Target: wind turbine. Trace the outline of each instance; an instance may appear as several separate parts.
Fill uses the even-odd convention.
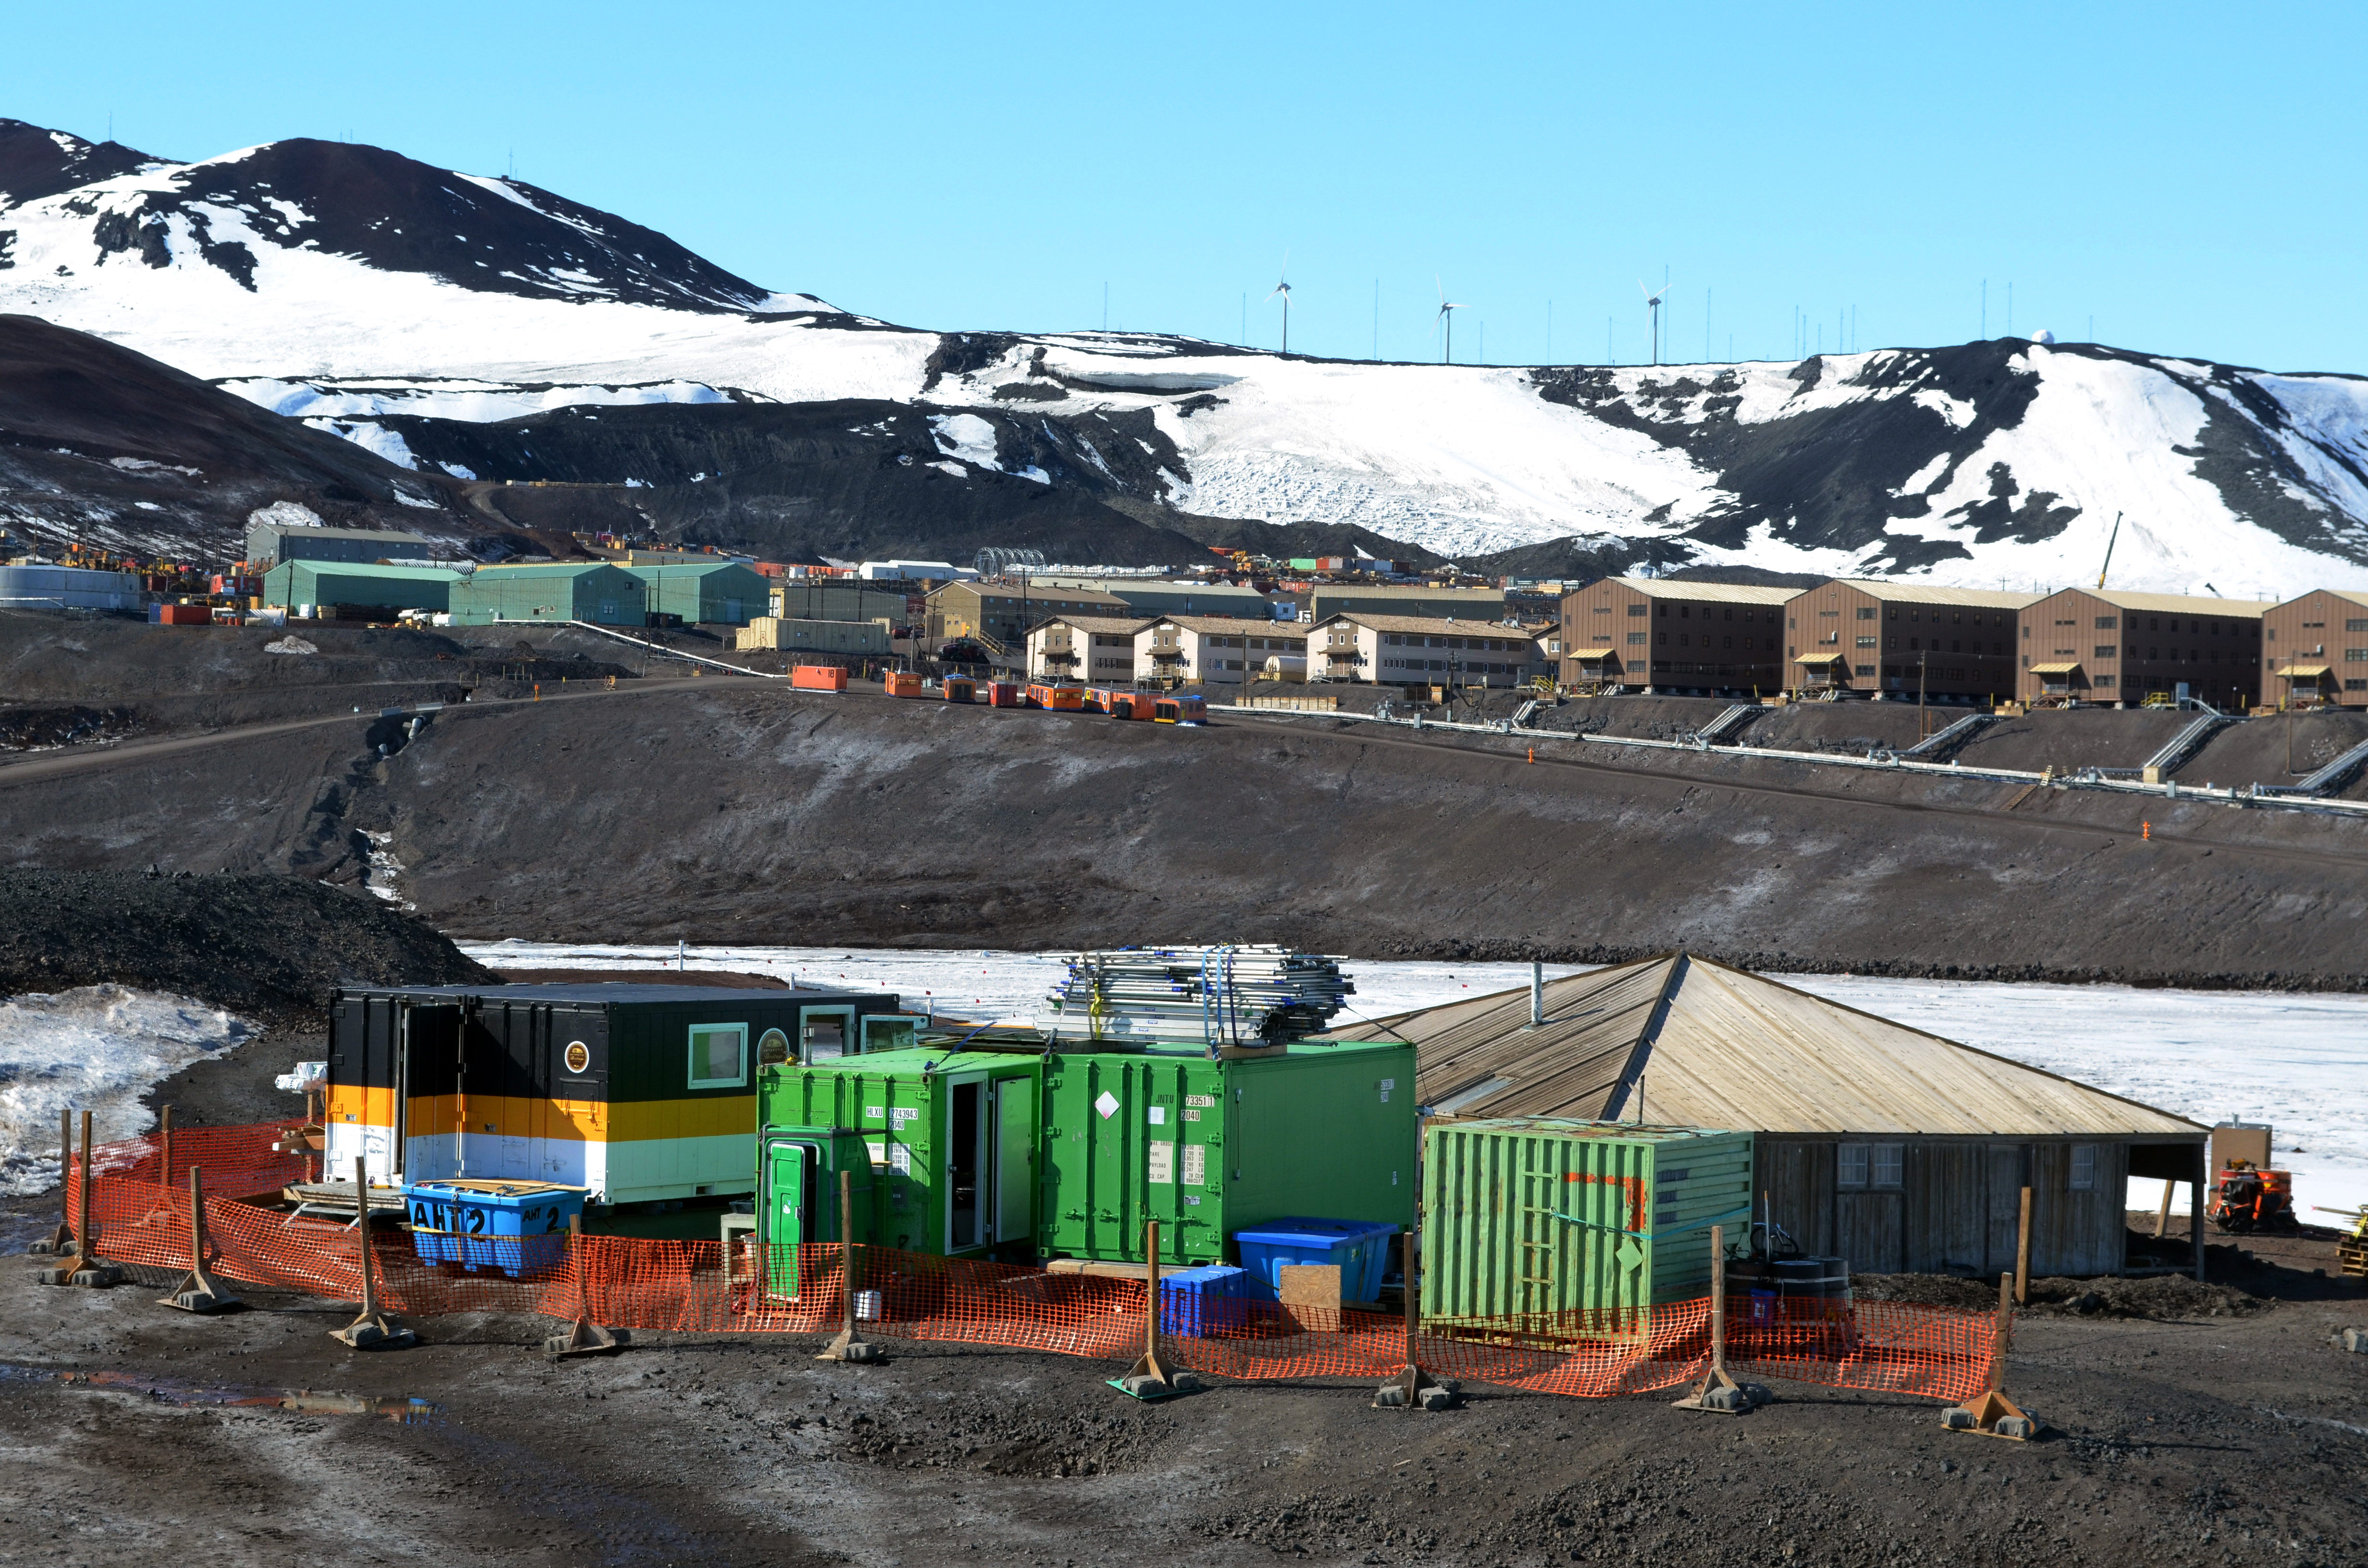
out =
[[[1668,291],[1668,284],[1658,294],[1648,290],[1639,280],[1639,288],[1645,297],[1645,301],[1651,313],[1652,365],[1658,366],[1658,312]]]
[[[1452,363],[1452,311],[1466,307],[1463,303],[1447,301],[1443,290],[1443,282],[1434,276],[1439,287],[1440,306],[1434,321],[1434,335],[1438,335],[1442,323],[1445,328],[1442,363]]]
[[[1288,355],[1288,324],[1290,299],[1292,288],[1287,279],[1288,254],[1286,250],[1281,271],[1281,279],[1273,291],[1268,296],[1269,301],[1280,295],[1283,302],[1281,353]]]

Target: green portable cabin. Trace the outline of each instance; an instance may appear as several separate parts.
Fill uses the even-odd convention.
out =
[[[1538,1314],[1599,1313],[1605,1327],[1645,1307],[1707,1296],[1711,1287],[1710,1226],[1722,1223],[1738,1248],[1748,1237],[1753,1153],[1752,1132],[1542,1118],[1433,1121],[1426,1132],[1420,1297],[1423,1319],[1444,1326]]]
[[[450,607],[454,625],[484,625],[511,622],[555,622],[574,620],[597,624],[640,627],[646,623],[648,608],[645,585],[629,571],[602,562],[482,567],[454,587]]]
[[[750,1193],[757,1076],[765,1061],[841,1054],[851,1041],[909,1042],[916,1022],[892,994],[588,982],[484,986],[341,988],[331,1000],[324,1155],[329,1172],[348,1176],[359,1155],[374,1180],[472,1178],[541,1180],[586,1188],[594,1203],[663,1201]]]
[[[768,613],[771,589],[766,578],[736,562],[712,562],[632,566],[630,573],[649,587],[649,609],[655,614],[674,615],[686,623],[742,624]]]
[[[1138,1262],[1144,1259],[1146,1220],[1157,1219],[1163,1264],[1186,1266],[1233,1260],[1235,1233],[1291,1216],[1413,1225],[1417,1181],[1414,1048],[1402,1042],[1306,1042],[1213,1061],[1201,1046],[1156,1046],[1130,1051],[1057,1051],[1044,1056],[1038,1255]]]
[[[298,560],[283,562],[264,575],[262,596],[266,606],[286,608],[297,606],[337,607],[445,611],[461,575],[451,569]]]
[[[771,1244],[768,1288],[785,1297],[796,1294],[796,1244],[839,1241],[839,1177],[850,1176],[856,1242],[946,1256],[1029,1256],[1035,1211],[1038,1108],[1042,1058],[1037,1053],[908,1049],[761,1070],[758,1087],[757,1241]]]

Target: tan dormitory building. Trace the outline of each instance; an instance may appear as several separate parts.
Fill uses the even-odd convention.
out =
[[[1352,681],[1386,685],[1516,686],[1553,674],[1543,635],[1500,625],[1483,625],[1462,619],[1363,613],[1333,614],[1307,630],[1308,677],[1313,680]]]
[[[1991,702],[2009,698],[2017,689],[2020,615],[2041,596],[1951,588],[1912,582],[1835,579],[1801,592],[1785,604],[1787,688],[1814,693],[1829,689],[1882,699]]]
[[[959,637],[980,637],[999,647],[1019,643],[1030,630],[1051,617],[1070,615],[1087,615],[1117,619],[1130,617],[1126,602],[1107,593],[1075,587],[1036,590],[1025,583],[1001,579],[950,583],[928,595],[925,634],[934,643]]]
[[[1223,617],[1167,616],[1144,625],[1134,636],[1133,666],[1136,682],[1171,686],[1204,686],[1240,685],[1258,678],[1270,656],[1304,658],[1308,651],[1308,630],[1301,625]]]
[[[2224,711],[2241,711],[2259,702],[2264,662],[2264,618],[2279,607],[2272,602],[2066,588],[2038,600],[2023,610],[2019,642],[2016,698],[2026,703],[2078,701],[2134,707],[2150,697],[2176,698],[2180,688]]]
[[[1055,617],[1029,631],[1027,669],[1030,678],[1047,678],[1092,686],[1132,686],[1134,680],[1136,636],[1151,623],[1144,619],[1074,615]]]
[[[1563,681],[1574,688],[1623,687],[1660,694],[1693,691],[1768,695],[1782,688],[1784,664],[1782,631],[1783,608],[1796,589],[1622,576],[1594,583],[1564,597],[1560,638]]]
[[[2368,590],[2319,589],[2274,607],[2263,616],[2262,669],[2264,702],[2277,701],[2291,706],[2337,706],[2368,709]]]

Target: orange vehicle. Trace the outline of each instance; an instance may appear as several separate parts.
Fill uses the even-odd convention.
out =
[[[793,688],[844,693],[847,688],[847,670],[842,666],[820,666],[801,665],[793,667],[791,676]]]
[[[946,702],[969,703],[976,700],[976,682],[967,677],[949,676],[943,678],[940,687],[940,699]]]
[[[2293,1205],[2291,1171],[2281,1169],[2263,1169],[2238,1159],[2221,1170],[2214,1185],[2209,1216],[2215,1228],[2224,1233],[2293,1231],[2299,1228]]]
[[[1190,725],[1205,724],[1207,715],[1205,699],[1197,695],[1157,696],[1153,704],[1155,722]]]
[[[1027,705],[1025,694],[1018,684],[1005,681],[989,681],[985,686],[985,700],[989,706],[1000,708],[1019,708]]]
[[[919,698],[923,696],[922,678],[918,674],[908,672],[890,672],[884,676],[885,694],[892,698]]]
[[[1029,686],[1029,706],[1050,710],[1078,711],[1084,708],[1084,688],[1076,686],[1039,682]]]
[[[1106,691],[1108,705],[1106,710],[1114,720],[1148,721],[1154,718],[1155,694],[1147,691],[1121,690]]]

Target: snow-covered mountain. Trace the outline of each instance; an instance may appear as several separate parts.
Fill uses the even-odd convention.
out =
[[[815,548],[814,516],[841,541],[907,536],[922,516],[961,516],[981,543],[1005,543],[1059,492],[1071,532],[1124,517],[1207,539],[1209,518],[1349,526],[1445,553],[1541,572],[1658,564],[1927,576],[1952,585],[2065,584],[2097,571],[2117,514],[2116,586],[2284,596],[2317,584],[2368,585],[2368,379],[2261,372],[2107,347],[2004,340],[1766,363],[1655,369],[1382,364],[1277,356],[1194,339],[1131,334],[1024,335],[909,330],[740,280],[655,233],[516,181],[442,172],[375,148],[298,140],[183,165],[0,121],[0,305],[108,337],[420,472],[476,481],[564,479],[691,537],[783,550]],[[762,404],[845,404],[847,444],[814,443],[832,412],[768,420]],[[626,440],[600,411],[641,404]],[[894,495],[856,473],[904,469]]]

